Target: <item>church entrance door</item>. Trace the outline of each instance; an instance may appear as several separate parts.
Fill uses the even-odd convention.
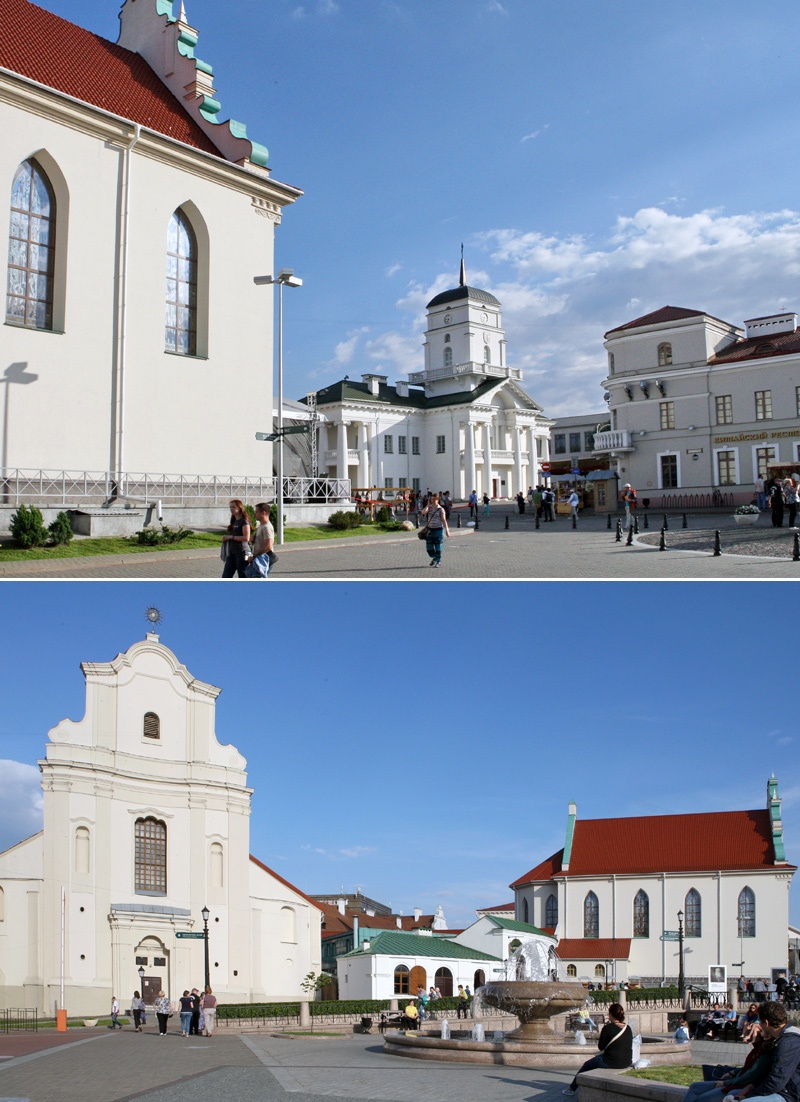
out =
[[[146,1006],[153,1006],[159,993],[163,989],[161,977],[155,976],[145,976],[142,981],[142,997]]]

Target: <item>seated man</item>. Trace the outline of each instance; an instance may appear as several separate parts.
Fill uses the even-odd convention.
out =
[[[722,1102],[728,1092],[744,1088],[760,1081],[767,1074],[770,1064],[770,1053],[764,1050],[764,1038],[760,1036],[748,1055],[743,1066],[739,1068],[703,1065],[704,1080],[691,1084],[682,1102],[693,1102],[702,1097],[703,1102]]]
[[[732,1100],[751,1097],[772,1102],[800,1102],[800,1028],[788,1025],[786,1006],[780,1001],[770,1001],[759,1005],[759,1016],[762,1033],[772,1044],[770,1054],[770,1066],[765,1077],[754,1084],[747,1085],[731,1093]]]

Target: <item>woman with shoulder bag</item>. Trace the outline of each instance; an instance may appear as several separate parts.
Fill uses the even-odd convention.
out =
[[[585,1062],[581,1067],[569,1087],[561,1092],[566,1095],[573,1095],[577,1089],[577,1074],[598,1068],[624,1069],[633,1066],[633,1036],[630,1027],[625,1021],[625,1011],[619,1003],[612,1003],[609,1008],[609,1020],[603,1027],[598,1040],[599,1055]]]
[[[428,504],[423,511],[423,515],[427,515],[426,534],[426,549],[431,561],[429,565],[437,569],[441,563],[443,541],[445,536],[450,539],[449,528],[445,511],[440,503],[438,493],[432,493]]]
[[[241,578],[245,578],[246,562],[246,556],[250,554],[249,540],[251,532],[250,521],[242,501],[234,498],[230,503],[231,518],[227,531],[222,537],[223,543],[222,549],[224,560],[222,578],[231,578],[235,575]]]

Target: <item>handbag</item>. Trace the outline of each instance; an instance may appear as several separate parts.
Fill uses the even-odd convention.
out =
[[[427,524],[418,530],[417,537],[421,540],[426,540],[428,533],[429,529],[429,525]]]
[[[269,550],[267,554],[269,561],[269,565],[270,569],[274,568],[278,561],[278,556],[273,550]]]

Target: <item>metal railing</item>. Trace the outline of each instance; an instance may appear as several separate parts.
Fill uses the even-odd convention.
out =
[[[183,506],[218,505],[236,497],[249,503],[261,500],[273,501],[276,497],[277,481],[274,477],[156,474],[142,473],[128,474],[118,479],[108,472],[8,469],[0,477],[0,504],[17,505],[21,502],[57,505],[98,505],[118,499]],[[284,477],[284,503],[330,502],[347,501],[350,496],[350,479]]]
[[[0,1033],[5,1033],[27,1031],[38,1032],[38,1011],[34,1008],[9,1008],[0,1010]]]
[[[656,499],[651,498],[649,508],[657,510],[672,509],[679,510],[696,509],[731,508],[738,504],[749,503],[753,496],[751,491],[738,494],[715,490],[703,493],[691,493],[664,495]],[[640,503],[643,498],[640,493]]]

